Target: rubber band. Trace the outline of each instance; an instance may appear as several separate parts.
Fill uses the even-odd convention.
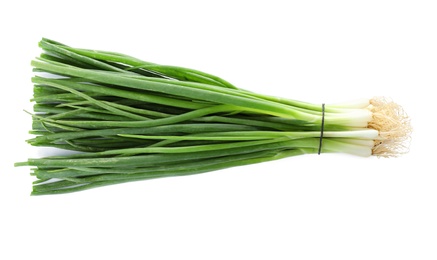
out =
[[[322,107],[322,115],[321,126],[320,137],[319,142],[318,155],[320,155],[322,148],[322,144],[324,129],[325,113],[325,105],[323,102]]]

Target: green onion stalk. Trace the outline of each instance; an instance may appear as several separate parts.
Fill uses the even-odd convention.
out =
[[[164,177],[197,174],[226,168],[270,161],[298,155],[320,153],[347,153],[360,156],[392,157],[407,152],[411,128],[409,118],[400,106],[390,100],[380,97],[339,104],[315,104],[260,94],[241,89],[218,77],[198,70],[152,63],[119,53],[75,48],[47,39],[42,39],[39,44],[43,51],[41,55],[31,62],[35,75],[32,79],[34,86],[32,122],[32,133],[35,137],[26,141],[33,146],[52,147],[75,151],[69,155],[30,159],[25,162],[18,162],[15,166],[31,166],[31,174],[37,178],[33,185],[32,195],[56,194],[74,192],[113,184]]]

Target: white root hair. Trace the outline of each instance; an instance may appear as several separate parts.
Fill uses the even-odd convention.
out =
[[[410,119],[401,106],[386,98],[382,97],[375,97],[370,100],[370,104],[368,108],[372,113],[372,119],[368,124],[368,128],[374,129],[380,132],[378,138],[374,140],[374,145],[372,149],[372,154],[381,157],[395,157],[408,152],[411,138],[412,129]]]

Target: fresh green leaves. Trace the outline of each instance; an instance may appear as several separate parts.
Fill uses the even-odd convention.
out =
[[[274,160],[318,151],[322,115],[321,106],[313,104],[254,93],[236,87],[221,78],[201,71],[180,67],[156,64],[118,53],[74,48],[44,38],[38,45],[45,51],[31,63],[37,75],[32,78],[34,85],[34,111],[31,133],[37,136],[27,141],[33,146],[45,146],[78,151],[76,154],[33,159],[15,165],[20,166],[33,166],[32,173],[37,179],[34,183],[32,195],[66,193],[125,182],[164,177],[194,174],[243,165]],[[351,106],[326,106],[323,152],[345,152],[365,156],[370,154],[375,132],[365,128],[371,116],[367,110],[355,107]]]

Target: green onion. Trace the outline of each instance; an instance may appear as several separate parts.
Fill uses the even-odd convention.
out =
[[[226,168],[270,161],[298,155],[317,153],[347,153],[360,156],[392,157],[406,152],[411,131],[410,120],[401,107],[392,101],[379,97],[340,104],[315,104],[260,94],[241,89],[218,77],[201,71],[181,67],[156,64],[118,53],[74,48],[43,38],[39,44],[44,52],[31,63],[36,74],[32,79],[34,86],[34,95],[31,101],[35,102],[31,134],[36,136],[27,141],[30,145],[60,148],[79,152],[69,155],[30,159],[15,166],[32,166],[31,174],[37,178],[33,185],[32,195],[59,194],[133,181],[202,173]]]

